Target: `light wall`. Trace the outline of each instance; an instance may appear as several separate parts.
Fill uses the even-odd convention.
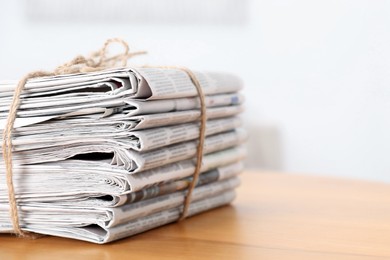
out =
[[[376,180],[390,181],[390,22],[390,3],[386,1],[305,1],[301,0],[295,1],[243,1],[245,18],[232,23],[226,22],[215,24],[211,21],[204,23],[179,23],[159,22],[148,23],[132,21],[90,21],[87,16],[84,21],[39,21],[28,19],[24,10],[25,1],[10,1],[0,0],[0,79],[17,78],[30,70],[52,68],[79,53],[87,54],[92,50],[99,48],[106,38],[117,37],[125,38],[136,50],[144,49],[149,51],[148,57],[134,59],[134,63],[165,64],[180,64],[196,69],[230,71],[237,73],[245,80],[247,100],[245,118],[250,135],[248,166],[275,169],[290,172],[333,175]],[[193,5],[197,1],[188,1]]]

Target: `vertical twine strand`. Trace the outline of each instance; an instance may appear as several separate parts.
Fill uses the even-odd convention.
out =
[[[207,120],[206,107],[205,96],[203,90],[199,81],[194,73],[189,69],[185,67],[175,66],[143,66],[146,68],[153,68],[172,69],[181,70],[185,72],[189,77],[196,88],[198,96],[200,103],[200,116],[199,135],[196,156],[195,170],[192,176],[193,178],[188,188],[183,205],[183,209],[180,216],[178,220],[179,222],[185,219],[188,215],[189,207],[191,203],[192,195],[194,189],[198,181],[201,170],[202,165],[204,144],[205,140],[206,124]]]
[[[184,201],[182,213],[178,221],[182,221],[188,216],[188,212],[191,201],[193,191],[198,181],[202,166],[203,152],[205,137],[206,123],[207,119],[206,110],[205,97],[201,86],[199,81],[194,73],[189,69],[184,67],[180,67],[180,69],[186,72],[195,86],[196,87],[200,103],[200,117],[199,136],[196,159],[195,172],[194,170],[193,178],[190,184]]]
[[[27,74],[23,79],[19,81],[18,85],[14,93],[9,112],[7,117],[6,126],[3,132],[3,141],[2,146],[4,162],[5,162],[6,175],[6,179],[8,191],[9,204],[10,208],[10,214],[14,232],[18,235],[22,237],[31,238],[35,238],[34,234],[22,231],[19,221],[19,217],[17,207],[17,202],[15,197],[15,193],[12,175],[13,177],[12,148],[12,134],[14,123],[16,118],[17,110],[19,106],[20,102],[20,96],[23,90],[28,79],[34,77],[49,76],[53,75],[53,73],[41,71],[38,71]]]

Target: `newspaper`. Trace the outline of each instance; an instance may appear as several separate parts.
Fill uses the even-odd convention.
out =
[[[44,128],[37,128],[34,126],[29,126],[21,128],[13,134],[15,138],[13,142],[14,147],[14,151],[24,151],[46,147],[58,147],[79,144],[81,139],[84,142],[91,139],[100,140],[105,140],[110,139],[115,140],[116,144],[124,148],[143,152],[170,145],[199,138],[199,123],[190,123],[140,130],[119,129],[111,125],[98,127],[86,125],[84,126],[69,128],[69,133],[64,136],[64,128],[52,128],[48,130]],[[228,131],[242,126],[242,120],[238,117],[229,117],[225,118],[208,120],[206,124],[206,136]]]
[[[76,115],[97,114],[106,116],[122,111],[135,110],[127,108],[132,107],[131,99],[156,100],[170,100],[197,96],[197,92],[187,74],[181,70],[171,69],[138,68],[140,69],[127,69],[113,70],[102,72],[39,78],[33,79],[26,84],[26,91],[22,94],[21,107],[18,111],[18,117],[15,122],[15,128],[30,125],[60,117],[64,118]],[[242,88],[242,84],[238,78],[230,74],[214,73],[203,73],[197,72],[196,74],[206,95],[235,93]],[[0,129],[4,128],[5,123],[16,82],[0,84],[1,91],[0,96]],[[182,104],[183,108],[197,108],[198,102],[194,100],[190,102],[184,100],[172,103],[167,108],[178,107]],[[238,104],[242,101],[239,95],[222,98],[222,104]],[[31,112],[32,116],[28,117],[28,110],[34,110],[38,108],[44,108],[41,113]],[[160,111],[160,106],[163,110],[168,105],[154,105],[154,111]],[[208,99],[209,104],[214,101]]]
[[[43,201],[44,202],[67,200],[76,200],[88,197],[99,197],[108,195],[113,196],[119,196],[142,190],[152,186],[188,177],[193,174],[195,167],[195,163],[194,159],[188,159],[134,174],[129,174],[129,172],[104,162],[78,161],[67,160],[59,162],[30,165],[14,165],[14,187],[17,192],[16,196],[22,203]],[[218,171],[224,171],[223,167],[228,167],[232,164],[240,161],[245,157],[246,153],[244,147],[234,147],[232,148],[208,154],[204,156],[201,172],[206,172],[218,168]],[[1,171],[0,176],[0,203],[7,203],[8,199],[7,187],[6,185],[4,167],[0,167]],[[116,205],[123,204],[125,199],[122,197],[119,200],[114,198]],[[66,185],[63,184],[66,179]]]
[[[98,225],[104,228],[109,228],[127,223],[127,222],[153,214],[162,211],[178,207],[183,204],[186,192],[182,188],[181,190],[149,199],[142,200],[134,203],[130,202],[119,207],[111,208],[98,207],[92,208],[86,208],[70,206],[65,207],[61,205],[49,203],[31,203],[28,205],[21,205],[19,210],[21,219],[21,223],[25,228],[32,224],[44,224],[48,227],[84,227],[90,225]],[[191,200],[193,202],[215,196],[225,191],[236,188],[239,184],[239,179],[233,176],[238,173],[235,173],[226,179],[226,176],[217,177],[217,180],[205,185],[197,186],[194,190]],[[9,207],[6,205],[0,205],[0,230],[8,230],[11,225],[9,217]]]
[[[29,80],[25,87],[25,91],[21,97],[39,97],[51,95],[60,95],[65,98],[80,96],[73,93],[93,93],[97,96],[105,96],[100,94],[107,92],[112,95],[119,94],[126,96],[151,100],[154,99],[172,99],[182,97],[198,96],[192,82],[187,73],[179,69],[157,68],[123,68],[87,73],[60,75],[52,77],[43,77]],[[206,95],[221,93],[227,93],[236,92],[242,88],[242,83],[240,79],[234,75],[225,73],[197,72],[193,71],[199,81]],[[0,83],[2,90],[0,97],[5,98],[12,96],[18,82],[9,81]]]
[[[43,234],[71,238],[95,243],[102,244],[138,234],[175,221],[179,219],[182,210],[182,206],[158,212],[157,213],[133,220],[121,225],[110,228],[103,228],[97,225],[76,228],[74,227],[63,227],[59,226],[55,228],[50,226],[48,228],[45,223],[41,224],[32,224],[24,228],[27,231]],[[205,211],[225,205],[231,202],[235,198],[235,194],[234,190],[229,190],[218,195],[191,203],[189,209],[189,217]],[[1,226],[2,232],[11,232],[12,230],[10,226]]]
[[[79,239],[97,243],[105,243],[141,232],[174,221],[179,217],[187,190],[194,174],[199,133],[200,103],[197,91],[187,73],[179,69],[143,68],[123,68],[96,72],[38,78],[29,80],[23,92],[12,134],[13,152],[13,180],[20,218],[20,224],[24,230]],[[243,111],[244,98],[239,92],[243,84],[236,76],[224,73],[195,72],[205,95],[207,117],[201,174],[194,190],[190,210],[191,215],[229,203],[234,197],[234,189],[240,184],[237,175],[243,170],[242,161],[246,154],[241,144],[247,139],[238,115]],[[4,160],[0,158],[0,232],[10,232],[12,228],[10,219]],[[2,82],[0,86],[0,130],[4,129],[11,101],[17,82]]]
[[[69,145],[62,147],[52,147],[36,149],[32,152],[26,151],[17,151],[13,153],[13,160],[15,164],[34,164],[46,162],[62,161],[66,159],[74,157],[93,160],[97,157],[95,153],[99,153],[108,154],[103,157],[111,159],[111,164],[118,166],[125,169],[131,173],[139,172],[174,162],[191,158],[196,154],[198,141],[189,141],[164,147],[144,153],[129,150],[104,139],[91,139],[73,145]],[[221,150],[238,145],[246,140],[246,134],[244,130],[240,129],[226,132],[210,136],[205,139],[204,150],[205,154]],[[81,155],[86,154],[86,156]]]
[[[127,98],[125,99],[121,98],[110,102],[101,102],[97,105],[92,103],[87,105],[82,105],[78,104],[70,107],[65,103],[60,101],[51,101],[32,102],[27,99],[20,107],[17,113],[18,117],[35,117],[68,113],[76,111],[88,111],[87,108],[95,108],[95,110],[88,110],[96,113],[100,112],[104,113],[103,116],[107,116],[113,113],[121,111],[125,111],[128,116],[131,116],[143,114],[151,114],[169,112],[175,111],[192,110],[196,109],[200,107],[200,103],[198,97],[190,97],[188,98],[184,98],[147,101]],[[222,94],[205,96],[205,104],[207,108],[214,107],[236,105],[243,104],[244,98],[240,93],[230,93],[228,94]],[[9,107],[5,105],[0,106],[0,111],[7,111]],[[1,117],[5,117],[7,113],[5,112],[0,112]],[[69,102],[76,102],[72,98]],[[36,107],[38,103],[40,107]]]
[[[140,201],[147,200],[179,191],[187,189],[189,184],[192,180],[192,176],[177,180],[169,181],[155,185],[149,187],[138,191],[132,192],[118,196],[107,195],[103,195],[95,197],[83,196],[79,196],[73,199],[68,197],[50,198],[46,197],[44,200],[35,198],[30,199],[23,199],[20,204],[25,206],[36,205],[51,205],[85,209],[88,208],[107,207],[112,208],[135,203]],[[199,178],[196,185],[197,187],[236,176],[243,171],[243,162],[236,162],[231,164],[225,165],[200,174]]]

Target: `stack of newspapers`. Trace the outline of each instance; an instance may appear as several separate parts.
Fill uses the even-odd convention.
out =
[[[29,79],[23,92],[12,134],[13,152],[13,178],[20,223],[23,230],[38,233],[77,239],[98,243],[105,243],[133,235],[177,220],[181,213],[185,196],[195,170],[197,147],[199,136],[200,103],[197,91],[188,75],[179,69],[143,68],[130,69],[126,68],[88,73]],[[230,203],[235,197],[234,189],[240,184],[237,176],[243,169],[242,160],[246,154],[241,145],[246,139],[238,114],[242,112],[243,96],[238,92],[242,87],[241,80],[232,74],[195,72],[205,95],[207,110],[206,135],[201,173],[193,194],[189,210],[189,216]],[[0,233],[12,232],[4,158],[0,158]],[[17,82],[2,82],[0,86],[0,127],[2,132],[5,127],[10,104]]]

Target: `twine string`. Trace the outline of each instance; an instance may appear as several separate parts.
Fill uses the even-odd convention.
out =
[[[198,182],[199,176],[201,171],[202,163],[206,129],[206,123],[207,119],[205,97],[201,85],[195,74],[189,69],[184,67],[180,67],[180,69],[187,73],[197,90],[198,95],[200,103],[200,117],[199,136],[196,157],[195,170],[193,174],[193,178],[187,190],[187,194],[186,194],[181,215],[178,221],[181,221],[187,218],[189,211],[189,207],[191,203],[192,195],[194,189]]]
[[[6,179],[10,209],[10,215],[14,233],[21,237],[34,239],[40,235],[22,230],[18,210],[18,206],[13,181],[13,167],[12,152],[13,148],[12,139],[12,135],[15,121],[17,117],[17,113],[20,103],[20,97],[28,80],[32,78],[77,73],[93,72],[115,67],[119,65],[126,68],[128,59],[137,55],[146,54],[146,51],[133,52],[129,52],[129,45],[123,40],[118,38],[114,38],[106,41],[101,49],[86,57],[80,55],[68,62],[56,68],[53,72],[41,71],[37,71],[31,72],[26,75],[19,81],[12,98],[5,128],[3,132],[3,140],[2,144],[3,158],[5,163]],[[206,112],[205,97],[200,84],[195,74],[189,68],[172,66],[167,67],[161,66],[156,66],[153,68],[161,68],[178,69],[184,71],[190,78],[196,88],[200,102],[200,115],[199,138],[197,149],[196,163],[193,178],[188,188],[183,205],[183,209],[178,222],[187,217],[193,191],[198,181],[202,164],[203,150],[205,137],[206,119]],[[107,53],[109,46],[114,43],[120,43],[124,48],[124,52],[120,54],[111,57],[107,57]]]
[[[17,110],[20,104],[20,96],[23,89],[26,83],[29,78],[45,76],[50,76],[53,74],[49,72],[38,71],[36,72],[32,72],[27,74],[23,79],[19,81],[17,88],[15,89],[9,112],[7,119],[5,128],[3,132],[3,141],[2,145],[3,157],[5,165],[6,173],[6,180],[8,191],[8,196],[10,209],[10,213],[13,229],[15,233],[22,237],[31,238],[36,238],[38,235],[23,231],[20,226],[15,193],[12,175],[13,177],[12,148],[12,133],[14,124],[16,117]]]
[[[189,185],[187,189],[187,193],[184,200],[183,207],[180,217],[178,221],[184,220],[188,215],[189,207],[191,203],[192,195],[194,189],[197,184],[201,171],[203,155],[203,151],[205,139],[206,127],[207,118],[205,96],[203,90],[199,81],[194,73],[189,69],[185,67],[177,66],[158,66],[157,68],[170,69],[175,69],[184,71],[189,77],[196,88],[199,100],[200,106],[200,116],[199,135],[196,156],[195,168],[194,172],[192,176],[192,180]],[[156,68],[155,66],[143,66],[146,67]]]

